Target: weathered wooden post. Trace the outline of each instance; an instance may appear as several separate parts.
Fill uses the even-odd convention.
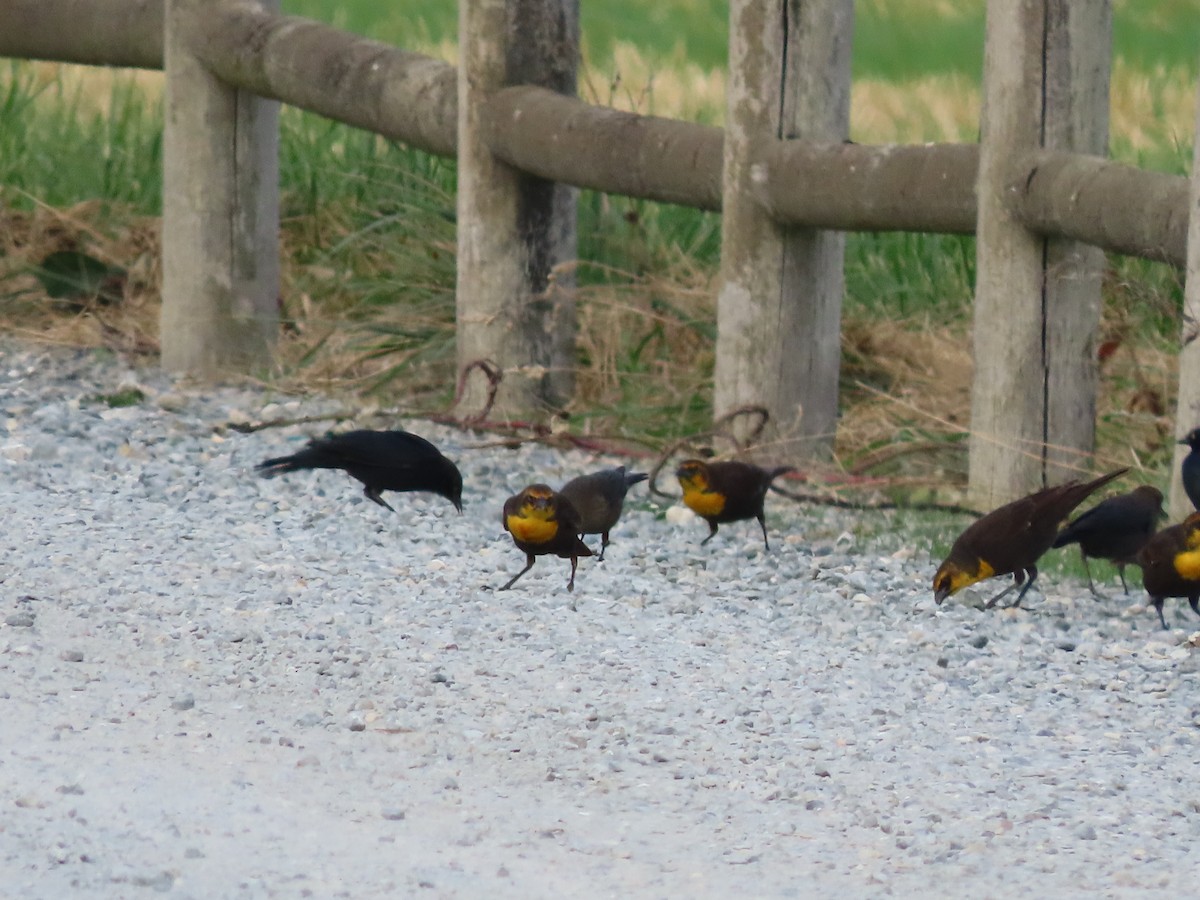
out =
[[[1200,117],[1198,117],[1190,184],[1186,276],[1182,323],[1175,433],[1177,439],[1184,437],[1192,429],[1200,426]],[[1194,509],[1182,487],[1180,468],[1184,455],[1189,452],[1187,447],[1179,445],[1175,448],[1169,496],[1170,521],[1178,522]],[[1200,113],[1200,94],[1197,107]]]
[[[837,421],[841,302],[844,291],[844,237],[841,233],[777,225],[754,199],[753,183],[764,174],[759,151],[773,141],[792,139],[839,142],[848,137],[853,0],[782,0],[731,0],[721,257],[714,409],[717,417],[746,404],[763,405],[772,416],[767,439],[776,442],[767,454],[775,458],[822,455],[830,450]]]
[[[1015,164],[1025,155],[1044,147],[1104,155],[1107,144],[1108,77],[1111,54],[1111,8],[1108,0],[991,0],[987,8],[981,148],[978,183],[977,266],[974,327],[974,363],[969,475],[972,502],[980,508],[988,508],[1049,483],[1082,474],[1094,445],[1096,370],[1094,343],[1099,320],[1102,253],[1078,242],[1042,238],[1019,222],[1009,205]]]
[[[271,364],[278,330],[279,274],[278,223],[278,104],[222,83],[199,60],[193,43],[204,31],[199,25],[214,6],[212,0],[166,0],[164,52],[165,89],[164,162],[162,241],[163,267],[161,331],[162,363],[166,369],[208,375],[266,370]],[[278,0],[259,0],[264,8],[278,10]]]
[[[459,56],[457,244],[457,359],[460,373],[475,361],[491,360],[504,375],[491,415],[495,417],[527,416],[559,407],[569,398],[573,383],[575,320],[573,278],[554,267],[576,257],[576,189],[525,175],[497,159],[487,144],[483,110],[490,96],[508,84],[532,84],[574,95],[579,45],[577,0],[460,0]],[[486,384],[479,377],[469,377],[460,407],[464,415],[479,411],[484,405]]]

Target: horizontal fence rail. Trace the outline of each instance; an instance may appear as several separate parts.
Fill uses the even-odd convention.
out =
[[[848,143],[830,144],[796,141],[770,142],[756,154],[760,174],[753,187],[757,201],[781,224],[851,231],[902,231],[974,234],[976,224],[975,182],[978,168],[979,150],[978,145],[950,144],[870,146]]]
[[[1189,214],[1187,177],[1147,171],[1099,157],[1044,150],[1022,160],[1015,168],[1010,183],[1009,206],[1025,225],[1039,234],[1072,238],[1117,253],[1184,266],[1185,262]]]
[[[578,187],[709,210],[720,210],[723,133],[720,128],[598,107],[539,87],[502,88],[487,101],[483,113],[486,140],[495,156],[529,174]]]
[[[358,37],[304,18],[276,15],[250,7],[235,7],[225,10],[215,9],[203,17],[203,34],[193,37],[194,50],[211,71],[226,83],[416,147],[441,156],[454,156],[457,145],[457,72],[453,66],[427,56]]]
[[[0,5],[0,57],[48,60],[67,63],[152,69],[162,69],[164,45],[164,0],[4,0]]]

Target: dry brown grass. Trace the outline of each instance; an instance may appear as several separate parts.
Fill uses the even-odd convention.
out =
[[[143,90],[149,102],[155,102],[162,96],[164,77],[161,71],[84,66],[41,61],[27,61],[19,64],[22,71],[32,76],[34,85],[40,90],[38,103],[55,104],[62,102],[64,98],[79,98],[82,110],[106,114],[110,112],[115,86],[132,86]]]
[[[20,336],[65,345],[105,347],[124,354],[153,355],[158,353],[160,258],[157,219],[101,214],[101,203],[89,201],[61,210],[39,205],[32,214],[0,207],[0,282],[5,300],[1,330]],[[83,252],[105,263],[125,269],[125,277],[118,283],[119,302],[105,302],[92,297],[56,301],[47,296],[31,271],[52,253],[69,250]]]
[[[1196,104],[1196,79],[1188,72],[1180,68],[1160,68],[1148,74],[1117,60],[1113,71],[1110,97],[1111,121],[1110,129],[1115,138],[1137,154],[1165,147],[1186,147],[1191,144],[1194,128]]]

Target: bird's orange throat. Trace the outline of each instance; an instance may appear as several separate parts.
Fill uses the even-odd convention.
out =
[[[722,512],[726,503],[726,499],[724,495],[716,491],[710,490],[706,480],[701,477],[693,478],[680,478],[684,502],[692,511],[701,516],[716,516]]]
[[[509,515],[506,519],[506,527],[513,537],[523,542],[537,544],[548,542],[556,537],[558,529],[558,524],[552,511],[547,509],[534,509],[526,508],[519,513]]]
[[[1177,554],[1174,559],[1174,567],[1178,575],[1186,581],[1200,581],[1200,551],[1193,550]]]

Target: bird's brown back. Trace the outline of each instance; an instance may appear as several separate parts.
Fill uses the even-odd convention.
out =
[[[580,534],[597,534],[607,532],[613,528],[620,517],[628,487],[648,477],[643,473],[627,473],[623,466],[577,477],[567,482],[558,493],[570,503],[578,515]]]
[[[1087,482],[1073,482],[1041,490],[1000,507],[977,520],[961,534],[952,547],[948,559],[966,568],[975,566],[980,559],[986,561],[996,575],[1009,574],[1033,567],[1054,542],[1061,524],[1077,506],[1098,489],[1129,470],[1124,468]]]

